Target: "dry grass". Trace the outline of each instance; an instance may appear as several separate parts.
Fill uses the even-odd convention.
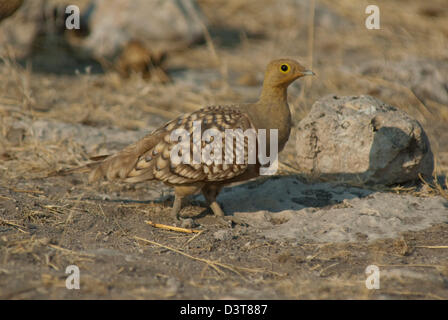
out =
[[[213,261],[208,259],[201,258],[193,256],[178,249],[153,241],[139,237],[135,236],[134,238],[137,240],[160,247],[164,248],[171,251],[184,256],[193,260],[199,261],[204,263],[210,267],[214,270],[220,275],[224,274],[221,269],[224,269],[233,272],[241,277],[246,280],[247,280],[241,272],[252,273],[269,273],[281,277],[286,275],[264,269],[260,269],[250,268],[233,265],[228,264],[217,261]]]

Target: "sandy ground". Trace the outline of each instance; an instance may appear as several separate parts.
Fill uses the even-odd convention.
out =
[[[0,299],[112,298],[139,299],[357,299],[448,299],[448,194],[444,183],[448,170],[448,104],[419,87],[411,89],[403,82],[395,82],[381,73],[374,76],[359,71],[364,63],[383,60],[387,63],[410,60],[414,71],[415,57],[433,65],[447,62],[446,49],[448,30],[442,22],[448,13],[439,0],[425,6],[419,2],[381,2],[383,30],[373,33],[364,28],[364,7],[342,0],[337,7],[329,1],[317,1],[314,30],[309,28],[309,4],[298,2],[257,1],[199,1],[211,23],[210,32],[215,43],[203,43],[168,57],[167,68],[174,81],[166,85],[144,81],[135,75],[125,82],[116,73],[87,68],[92,62],[62,52],[60,42],[39,48],[28,66],[5,59],[0,69]],[[293,85],[288,93],[296,122],[302,118],[315,100],[326,94],[370,94],[404,110],[420,121],[428,134],[436,157],[438,182],[371,188],[318,181],[318,177],[306,177],[293,168],[294,148],[289,144],[282,154],[279,175],[252,181],[224,190],[219,199],[225,211],[245,222],[231,227],[220,225],[206,209],[202,196],[193,197],[181,214],[194,219],[197,235],[152,228],[144,221],[173,225],[169,212],[173,199],[170,189],[158,183],[126,184],[102,182],[90,185],[82,174],[46,178],[53,171],[85,164],[90,156],[115,152],[180,113],[192,111],[206,104],[251,101],[257,98],[266,61],[278,56],[294,56],[313,68],[319,77]],[[81,290],[67,290],[65,268],[77,264],[81,273]],[[380,290],[367,290],[365,269],[370,265],[379,266],[381,283]],[[314,34],[314,43],[309,40],[311,30]]]

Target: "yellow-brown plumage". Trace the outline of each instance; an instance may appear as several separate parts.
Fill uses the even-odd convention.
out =
[[[257,131],[261,129],[278,129],[278,151],[281,151],[288,140],[291,128],[291,116],[288,104],[286,91],[288,86],[296,79],[305,75],[313,74],[294,60],[286,59],[281,59],[270,62],[267,68],[260,98],[256,103],[222,106],[210,106],[182,116],[169,122],[140,140],[117,153],[88,166],[91,172],[88,180],[93,181],[105,176],[108,180],[119,179],[132,183],[150,180],[159,180],[170,186],[174,187],[176,196],[173,208],[173,214],[177,217],[181,207],[181,201],[183,197],[201,190],[216,216],[225,216],[216,201],[216,197],[223,186],[234,182],[248,180],[259,175],[260,163],[248,164],[248,139],[243,139],[239,144],[233,139],[234,162],[229,164],[223,163],[175,164],[169,155],[178,142],[171,141],[170,134],[177,129],[183,129],[192,134],[194,121],[201,121],[201,134],[208,129],[213,128],[224,134],[226,129],[240,129],[244,131],[251,129]],[[236,163],[236,150],[244,150],[244,163]],[[202,141],[202,148],[207,147],[207,142]],[[269,150],[270,142],[268,138],[266,149]],[[226,144],[225,138],[222,147]],[[190,151],[193,155],[193,146]]]

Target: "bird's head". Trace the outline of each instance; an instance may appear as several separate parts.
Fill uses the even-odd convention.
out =
[[[290,84],[295,80],[301,77],[308,75],[315,75],[311,70],[308,70],[304,67],[298,62],[292,59],[278,59],[270,62],[267,67],[265,77],[265,85],[276,87],[286,87]]]

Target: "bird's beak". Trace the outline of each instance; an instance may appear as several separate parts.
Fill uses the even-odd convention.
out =
[[[316,74],[312,71],[310,70],[307,70],[300,72],[304,75],[314,75]]]

